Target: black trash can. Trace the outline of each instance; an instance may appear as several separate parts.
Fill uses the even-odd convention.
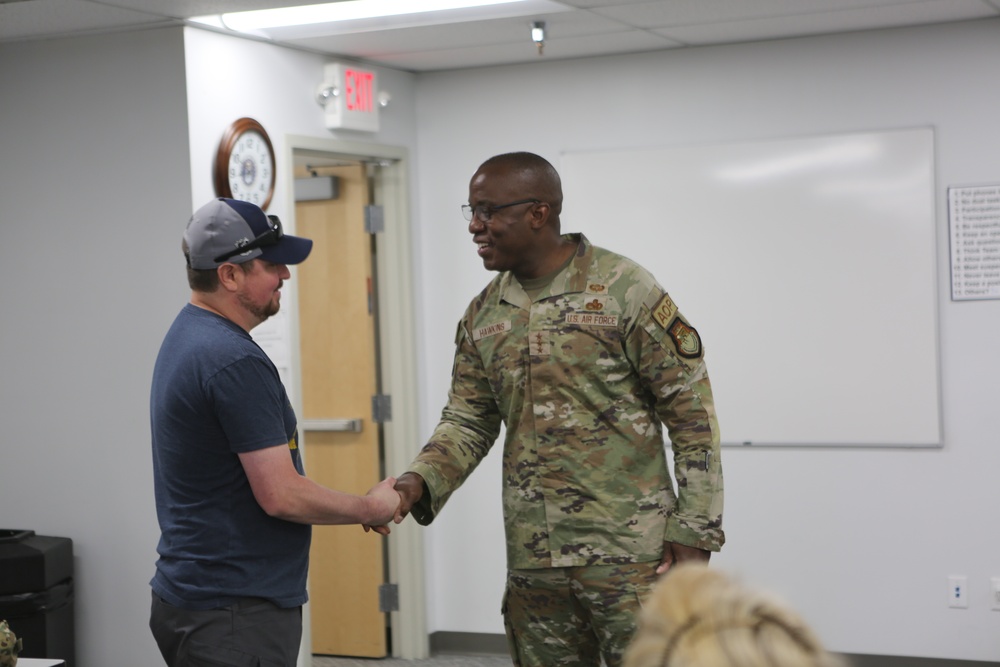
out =
[[[75,650],[72,540],[68,538],[40,536],[29,530],[0,529],[0,619],[5,619],[16,636],[22,640],[23,646],[20,657],[62,659],[70,667],[75,664]]]

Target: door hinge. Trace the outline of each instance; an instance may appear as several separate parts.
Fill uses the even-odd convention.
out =
[[[379,586],[379,612],[391,612],[399,610],[399,602],[398,585],[387,583]]]
[[[372,420],[376,423],[383,423],[391,420],[392,416],[392,406],[391,395],[381,394],[372,396]]]
[[[365,232],[372,234],[379,233],[384,231],[384,210],[382,206],[378,205],[367,205],[364,210],[365,214]]]

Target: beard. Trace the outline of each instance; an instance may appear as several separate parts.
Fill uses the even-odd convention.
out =
[[[240,304],[257,319],[260,324],[270,317],[278,313],[280,308],[280,302],[273,298],[263,305],[257,304],[253,302],[244,294],[239,294],[238,297]]]

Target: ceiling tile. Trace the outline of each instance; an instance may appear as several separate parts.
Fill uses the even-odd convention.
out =
[[[545,58],[560,59],[643,51],[692,45],[731,43],[965,20],[1000,16],[1000,0],[527,0],[505,9],[509,18],[468,19],[480,10],[464,10],[450,19],[462,22],[428,26],[426,16],[403,28],[392,18],[361,24],[275,30],[271,35],[275,43],[316,51],[330,56],[360,59],[413,71],[475,67],[532,61],[538,51],[530,39],[530,22],[544,19],[547,31]],[[77,34],[139,29],[164,25],[180,25],[186,18],[229,12],[319,3],[323,0],[23,0],[16,2],[0,2],[0,41],[53,38]]]
[[[0,4],[0,39],[13,38],[26,38],[129,27],[172,22],[159,14],[152,14],[100,4],[75,0],[27,0],[29,1]]]
[[[543,55],[539,56],[533,44],[499,44],[471,48],[443,49],[405,54],[401,53],[389,55],[379,60],[402,69],[418,71],[470,68],[501,64],[539,63],[572,58],[640,52],[670,48],[674,43],[656,35],[639,31],[629,31],[546,41]]]
[[[857,9],[887,8],[892,12],[905,12],[910,5],[926,4],[926,0],[700,0],[648,1],[626,4],[604,1],[603,6],[593,7],[592,11],[636,27],[656,28],[669,26],[765,19]],[[943,3],[951,0],[935,0]]]
[[[689,45],[700,45],[772,39],[906,26],[951,21],[978,19],[997,15],[978,0],[934,0],[929,2],[917,2],[900,5],[761,19],[679,26],[654,30],[659,34]]]
[[[534,51],[535,46],[531,39],[531,23],[535,20],[546,21],[546,45],[558,40],[608,33],[620,33],[629,29],[619,23],[600,16],[583,12],[574,12],[535,16],[528,19],[523,17],[367,32],[298,39],[285,39],[284,42],[311,49],[369,58],[398,53],[411,53],[421,50],[435,51],[486,47],[500,45],[522,46]],[[661,44],[667,44],[666,38],[656,37]]]

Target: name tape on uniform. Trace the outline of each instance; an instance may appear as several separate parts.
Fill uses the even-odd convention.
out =
[[[495,335],[508,332],[510,331],[512,326],[510,320],[503,321],[487,325],[474,330],[473,333],[473,340],[476,341]]]

